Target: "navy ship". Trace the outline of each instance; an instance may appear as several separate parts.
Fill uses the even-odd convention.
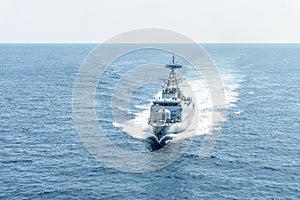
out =
[[[182,65],[176,64],[174,53],[173,55],[171,64],[165,65],[165,67],[169,68],[170,72],[167,78],[162,80],[166,83],[162,91],[158,93],[159,94],[153,98],[150,110],[150,116],[148,122],[152,130],[153,134],[156,139],[158,143],[170,138],[171,134],[176,134],[181,132],[185,130],[190,123],[194,108],[194,104],[191,97],[185,97],[179,86],[180,82],[182,82],[182,79],[178,77],[175,71],[177,69],[182,68]]]

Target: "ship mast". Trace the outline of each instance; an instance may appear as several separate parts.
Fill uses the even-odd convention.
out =
[[[175,62],[175,56],[173,51],[172,63],[174,66]]]
[[[176,64],[175,59],[175,54],[173,53],[172,59],[170,64],[164,66],[168,68],[171,70],[169,74],[167,79],[164,80],[166,84],[166,87],[164,91],[167,93],[175,93],[176,97],[179,97],[180,95],[180,91],[179,86],[180,78],[178,78],[176,73],[175,70],[181,68],[182,66],[178,64]]]

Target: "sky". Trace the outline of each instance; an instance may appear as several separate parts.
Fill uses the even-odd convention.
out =
[[[141,28],[158,28],[171,30],[185,35],[195,41],[201,43],[300,43],[300,0],[0,0],[0,43],[74,43],[101,43],[120,33]]]

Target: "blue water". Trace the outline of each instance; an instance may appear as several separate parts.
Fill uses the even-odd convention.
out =
[[[223,75],[225,88],[228,93],[229,103],[226,113],[226,118],[219,140],[207,158],[200,158],[197,153],[203,141],[204,136],[200,135],[194,141],[187,152],[172,164],[160,170],[146,173],[124,173],[108,167],[91,156],[80,140],[74,125],[72,109],[72,96],[74,80],[82,62],[95,45],[29,45],[2,45],[0,47],[0,170],[0,198],[7,199],[150,199],[300,199],[300,64],[300,45],[271,44],[267,45],[223,45],[217,44],[204,46]],[[110,136],[121,148],[138,151],[150,151],[146,141],[137,139],[124,134]],[[107,129],[117,129],[109,121]],[[146,62],[147,58],[139,57],[141,63]],[[155,91],[150,94],[144,93],[148,99]],[[101,99],[101,95],[96,97]]]

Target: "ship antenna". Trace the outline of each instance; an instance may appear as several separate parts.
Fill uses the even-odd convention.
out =
[[[173,51],[172,64],[175,64],[175,58],[174,53]]]

